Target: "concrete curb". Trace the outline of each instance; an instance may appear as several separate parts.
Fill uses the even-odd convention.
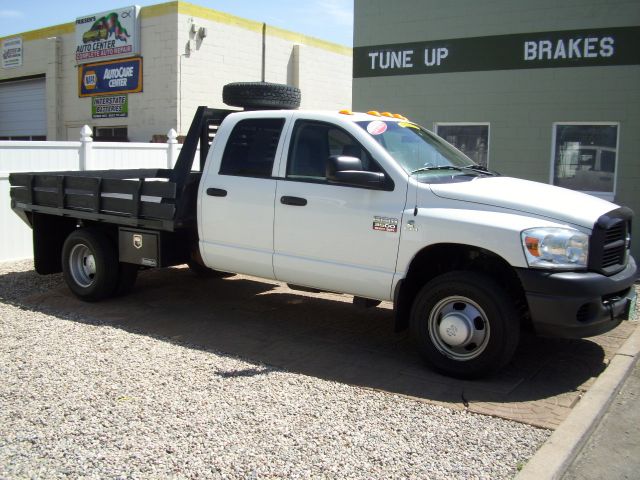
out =
[[[605,370],[597,379],[592,386],[574,408],[569,415],[516,476],[514,480],[556,480],[562,477],[601,420],[607,409],[613,401],[638,360],[640,352],[640,325],[634,331],[612,358]]]

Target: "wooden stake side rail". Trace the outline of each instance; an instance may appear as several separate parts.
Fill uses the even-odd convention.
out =
[[[171,170],[157,169],[138,169],[134,170],[112,170],[80,172],[12,173],[9,177],[12,208],[63,216],[110,222],[116,224],[144,226],[173,231],[175,222],[177,191],[176,183],[159,179],[170,179]]]

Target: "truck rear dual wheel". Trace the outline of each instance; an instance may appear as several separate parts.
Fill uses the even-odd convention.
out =
[[[80,299],[86,301],[96,301],[126,293],[133,287],[137,276],[138,266],[119,262],[116,249],[106,235],[98,229],[84,228],[73,231],[66,239],[62,251],[62,266],[64,279],[71,291]]]
[[[469,379],[482,377],[497,371],[510,361],[518,345],[520,332],[520,320],[512,300],[502,287],[487,275],[470,271],[455,271],[437,277],[426,284],[416,296],[411,313],[411,332],[418,345],[420,353],[435,370],[450,376]]]

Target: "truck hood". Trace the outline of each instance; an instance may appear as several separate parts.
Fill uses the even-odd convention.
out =
[[[591,229],[598,217],[616,208],[617,205],[590,195],[546,184],[509,177],[481,177],[469,182],[438,184],[430,184],[431,190],[437,197],[505,208],[558,220]]]

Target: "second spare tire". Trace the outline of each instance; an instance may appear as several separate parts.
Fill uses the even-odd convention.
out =
[[[223,87],[223,102],[228,105],[250,109],[296,109],[300,106],[301,96],[300,89],[290,85],[265,82],[238,82],[228,84]]]

